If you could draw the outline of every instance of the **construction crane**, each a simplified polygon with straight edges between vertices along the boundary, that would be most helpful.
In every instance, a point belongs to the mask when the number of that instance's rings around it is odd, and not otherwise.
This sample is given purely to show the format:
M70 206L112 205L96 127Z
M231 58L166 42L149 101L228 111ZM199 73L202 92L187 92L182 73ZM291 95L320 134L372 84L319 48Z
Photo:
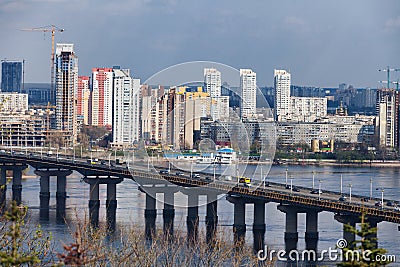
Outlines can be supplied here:
M383 71L387 72L387 81L378 81L381 83L387 83L388 89L389 87L391 82L390 81L390 72L396 71L400 71L400 69L396 68L390 68L388 65L386 69L380 69L377 71Z
M45 33L47 32L51 32L51 63L50 61L51 69L51 92L54 92L54 69L55 53L54 42L55 36L55 32L64 32L64 29L62 29L54 25L51 25L42 27L34 28L26 28L21 30L26 31L40 31Z

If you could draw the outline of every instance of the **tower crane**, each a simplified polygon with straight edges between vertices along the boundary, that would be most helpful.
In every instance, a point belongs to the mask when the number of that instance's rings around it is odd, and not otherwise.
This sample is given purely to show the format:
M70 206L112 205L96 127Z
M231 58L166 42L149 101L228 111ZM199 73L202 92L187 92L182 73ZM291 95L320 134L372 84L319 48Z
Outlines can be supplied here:
M58 32L64 32L64 29L62 29L54 25L50 25L48 26L33 28L28 28L22 29L20 30L27 31L41 31L45 33L47 32L51 32L51 63L50 61L51 67L51 92L55 91L54 90L54 67L55 51L54 45L55 33Z
M378 81L381 83L387 83L388 89L389 87L391 82L390 81L390 72L396 71L400 71L400 69L396 68L390 68L388 65L387 68L383 69L379 69L378 71L383 71L387 72L387 81Z

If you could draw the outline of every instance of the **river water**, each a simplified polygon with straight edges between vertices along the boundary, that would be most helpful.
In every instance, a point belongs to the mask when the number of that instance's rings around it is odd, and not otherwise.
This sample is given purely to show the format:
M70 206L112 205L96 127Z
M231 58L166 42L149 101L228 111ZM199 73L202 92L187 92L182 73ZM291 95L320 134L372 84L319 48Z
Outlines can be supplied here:
M293 177L293 185L312 187L312 173L315 172L315 185L318 186L320 179L322 190L340 191L340 176L343 176L343 193L349 193L349 186L351 182L353 194L369 196L370 192L370 181L372 177L373 197L381 198L381 191L375 188L384 188L384 198L400 201L400 168L343 167L321 166L272 166L267 179L272 182L285 183L286 167L290 176ZM57 222L55 206L56 178L51 177L50 219L44 223L39 217L39 178L30 177L23 180L22 201L29 207L30 223L35 224L40 224L44 230L52 232L55 239L66 243L70 241L70 229L66 224ZM126 180L117 186L117 198L118 202L117 215L117 226L135 224L144 226L144 216L145 194L139 191L137 185L132 181ZM67 180L67 197L66 221L70 222L75 220L77 213L80 217L88 215L89 185L81 181L80 174L74 172ZM266 221L267 231L265 236L266 244L269 248L280 249L284 248L285 217L283 213L277 210L277 203L267 203L266 208ZM320 212L319 217L319 237L318 250L335 248L336 241L342 237L342 225L333 218L334 214L329 212ZM378 224L378 234L379 246L386 248L389 254L395 254L398 262L400 262L400 235L397 224L383 222ZM233 221L233 205L223 198L218 200L218 211L219 227L231 232ZM247 227L246 240L252 243L253 205L246 205L246 221ZM298 228L299 236L298 249L305 249L304 235L305 231L305 214L300 214L298 218ZM175 228L186 229L186 209L177 207L175 218ZM106 185L100 185L100 198L101 202L100 215L100 223L104 223L106 218L105 211ZM205 226L205 197L200 197L200 204L204 204L199 208L200 228ZM158 212L156 224L158 228L162 229L162 202L158 200L157 205ZM186 202L185 196L177 193L174 200L184 206ZM8 185L7 199L11 199L11 185ZM34 176L32 169L26 174Z

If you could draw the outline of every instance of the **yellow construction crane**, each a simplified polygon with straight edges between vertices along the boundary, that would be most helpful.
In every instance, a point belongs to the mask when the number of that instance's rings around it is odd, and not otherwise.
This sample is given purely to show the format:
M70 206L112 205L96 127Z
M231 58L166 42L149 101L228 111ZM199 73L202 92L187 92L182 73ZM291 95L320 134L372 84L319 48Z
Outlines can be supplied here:
M51 32L51 43L52 41L51 48L51 63L50 61L51 67L51 90L54 91L54 67L55 51L54 44L55 32L63 32L64 30L54 25L51 25L42 27L34 28L30 28L22 29L20 30L27 31L41 31L45 33L47 32Z

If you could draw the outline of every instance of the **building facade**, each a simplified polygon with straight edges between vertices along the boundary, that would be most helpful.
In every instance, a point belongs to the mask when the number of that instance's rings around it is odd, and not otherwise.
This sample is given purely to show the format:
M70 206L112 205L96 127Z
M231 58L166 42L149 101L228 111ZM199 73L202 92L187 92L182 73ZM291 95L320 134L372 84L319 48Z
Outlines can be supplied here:
M376 135L378 139L379 146L389 148L393 148L398 149L399 147L399 95L398 91L391 89L380 89L377 91L376 112L377 116L376 123Z
M2 93L4 92L0 93L0 112L24 112L29 109L28 108L28 94L16 93Z
M83 123L81 124L88 125L90 122L89 118L90 114L90 106L89 102L91 98L90 85L90 77L88 76L79 76L78 79L77 103L77 119Z
M295 121L312 122L319 118L327 116L327 98L311 97L290 97L290 103L289 110L291 110L290 114L287 119L290 119Z
M132 146L135 142L139 141L140 134L139 110L140 83L140 79L131 78L129 69L114 69L114 88L113 111L113 120L112 124L113 136L113 141L112 146L119 147L127 147Z
M56 49L55 85L56 89L56 126L57 130L62 131L68 139L69 145L74 144L77 138L77 128L76 97L78 89L78 59L74 51L74 44L57 44Z
M256 112L256 100L257 86L256 73L249 69L240 69L240 80L241 102L241 119L247 119L253 117Z
M91 125L96 126L112 126L112 102L113 94L113 68L92 68L92 85L91 108Z
M291 78L291 74L285 70L280 70L274 69L274 83L275 97L275 101L274 105L275 111L274 118L275 116L275 121L284 121L291 111L290 108L290 96Z
M23 69L23 62L17 61L9 61L5 60L3 61L2 62L2 71L1 86L0 88L2 92L15 92L20 93L22 89Z

